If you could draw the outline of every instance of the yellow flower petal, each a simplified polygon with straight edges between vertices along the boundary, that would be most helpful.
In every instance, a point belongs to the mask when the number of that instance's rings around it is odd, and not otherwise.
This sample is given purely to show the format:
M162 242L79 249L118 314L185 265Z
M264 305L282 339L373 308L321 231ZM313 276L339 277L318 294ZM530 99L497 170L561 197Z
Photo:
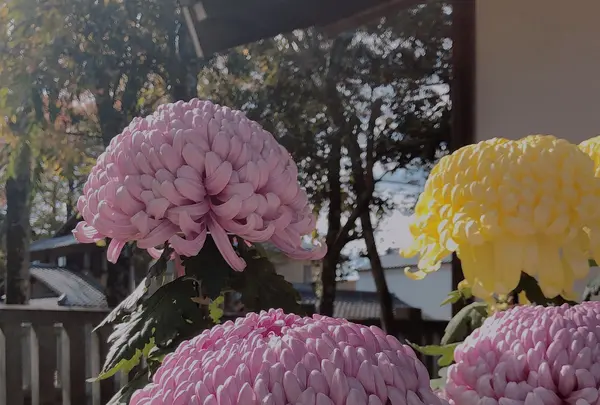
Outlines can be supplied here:
M420 278L437 269L442 258L454 250L460 256L465 277L481 297L491 294L508 294L517 286L523 271L537 278L544 293L552 296L572 290L573 281L587 275L586 252L590 251L600 260L600 137L579 147L561 139L546 135L532 135L516 141L497 138L466 146L445 157L433 168L415 208L415 219L409 230L416 239L413 248L402 253L420 254L419 269L412 277ZM592 155L593 161L586 154Z

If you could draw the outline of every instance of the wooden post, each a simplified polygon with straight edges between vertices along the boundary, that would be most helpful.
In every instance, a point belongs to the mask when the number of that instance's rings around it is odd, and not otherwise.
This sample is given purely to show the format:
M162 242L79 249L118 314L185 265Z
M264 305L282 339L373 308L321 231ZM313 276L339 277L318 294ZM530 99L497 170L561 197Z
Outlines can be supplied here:
M452 119L451 150L453 151L474 141L475 137L475 106L476 48L476 0L452 0L452 38L453 42L452 51L453 70L451 88L452 112ZM463 280L462 268L457 256L453 253L452 262L452 290L456 289L459 282ZM463 301L452 305L452 311L455 315L464 305Z

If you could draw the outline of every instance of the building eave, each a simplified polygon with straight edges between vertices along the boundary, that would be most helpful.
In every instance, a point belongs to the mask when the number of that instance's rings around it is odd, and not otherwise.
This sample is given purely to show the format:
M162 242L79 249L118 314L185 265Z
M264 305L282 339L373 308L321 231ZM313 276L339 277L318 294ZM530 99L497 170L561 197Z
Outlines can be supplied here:
M190 0L182 2L182 10L195 52L198 57L203 58L230 48L272 37L276 35L314 26L324 27L324 31L333 35L380 18L387 14L425 2L421 0L345 0L343 4L336 0L248 0L241 2L234 0Z

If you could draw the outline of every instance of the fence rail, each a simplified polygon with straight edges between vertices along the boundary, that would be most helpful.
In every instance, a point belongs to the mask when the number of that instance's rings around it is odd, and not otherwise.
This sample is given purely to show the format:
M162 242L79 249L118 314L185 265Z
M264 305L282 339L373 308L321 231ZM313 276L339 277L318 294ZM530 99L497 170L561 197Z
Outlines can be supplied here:
M98 374L108 349L107 340L110 330L104 329L94 332L93 328L108 314L106 310L60 308L52 309L44 309L33 306L12 306L0 305L0 405L104 405L120 387L127 383L128 376L118 374L112 378L98 382L90 382L90 378ZM420 345L439 343L446 322L413 320L399 321L398 330L411 341ZM437 375L438 370L435 359L428 357L422 358L432 375Z
M119 377L100 382L86 381L100 371L101 361L108 349L106 342L109 333L108 329L93 332L93 328L108 314L105 310L60 308L54 309L44 309L33 306L9 306L1 305L0 310L0 404L13 405L78 405L85 404L104 405L123 381Z

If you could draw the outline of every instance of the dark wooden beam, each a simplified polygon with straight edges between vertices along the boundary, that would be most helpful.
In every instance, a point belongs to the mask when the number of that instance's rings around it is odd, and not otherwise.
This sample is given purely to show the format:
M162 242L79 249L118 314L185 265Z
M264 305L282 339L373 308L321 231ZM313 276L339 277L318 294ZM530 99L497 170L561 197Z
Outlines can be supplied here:
M323 30L327 35L334 36L342 32L350 30L388 15L392 15L403 9L409 8L427 2L423 0L391 0L385 3L375 6L346 18L341 19L323 28Z
M197 57L206 57L229 48L271 37L284 33L313 26L328 27L339 32L396 11L401 8L424 2L426 0L345 0L341 2L337 0L246 0L242 2L238 0L180 0L183 14Z
M451 150L453 151L463 146L473 143L475 139L475 107L476 103L475 94L476 62L476 0L452 0L452 7L452 57L453 67L451 87L452 114L451 139ZM453 254L452 263L452 286L455 290L459 282L463 280L463 275L460 261L455 253ZM465 305L464 301L452 305L452 313L456 314Z

